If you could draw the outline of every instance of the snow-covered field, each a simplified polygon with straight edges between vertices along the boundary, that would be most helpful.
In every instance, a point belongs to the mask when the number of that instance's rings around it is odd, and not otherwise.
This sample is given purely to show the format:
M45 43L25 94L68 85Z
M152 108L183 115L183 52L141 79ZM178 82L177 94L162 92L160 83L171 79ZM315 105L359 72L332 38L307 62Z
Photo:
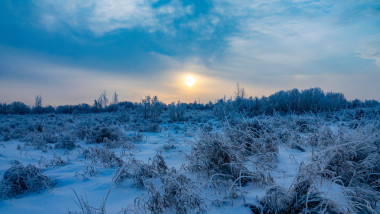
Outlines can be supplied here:
M164 112L158 120L143 119L132 110L119 112L90 114L4 115L0 116L0 213L189 213L307 213L379 213L380 185L380 128L379 113L368 109L363 113L350 110L327 114L283 115L261 116L250 118L238 117L217 119L210 110L188 110L181 121L172 121L168 112Z

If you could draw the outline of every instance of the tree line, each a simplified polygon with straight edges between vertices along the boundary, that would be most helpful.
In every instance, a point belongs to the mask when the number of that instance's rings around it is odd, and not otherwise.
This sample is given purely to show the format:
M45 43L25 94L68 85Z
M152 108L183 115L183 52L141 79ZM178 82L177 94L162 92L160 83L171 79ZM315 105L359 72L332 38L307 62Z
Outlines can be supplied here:
M247 97L245 90L238 85L234 97L226 100L226 98L220 99L214 102L210 101L204 105L195 101L192 103L181 103L181 109L196 109L200 110L213 109L214 113L219 116L224 116L230 112L235 112L249 116L253 116L262 114L285 113L294 113L299 114L313 112L311 113L338 111L342 109L347 109L371 107L379 106L379 102L375 100L369 100L363 101L356 99L349 102L342 93L329 92L325 93L321 88L313 88L302 90L294 89L286 91L279 91L267 97ZM0 114L46 114L50 113L63 114L113 112L128 109L141 109L144 114L153 114L155 107L164 110L176 106L174 103L167 105L158 100L157 96L146 96L139 102L133 102L127 101L119 102L118 95L115 91L110 101L104 90L97 99L95 99L92 105L84 103L76 105L44 106L42 104L43 99L41 95L35 96L35 102L33 106L29 106L21 102L13 102L9 104L0 102ZM149 112L145 111L149 108Z

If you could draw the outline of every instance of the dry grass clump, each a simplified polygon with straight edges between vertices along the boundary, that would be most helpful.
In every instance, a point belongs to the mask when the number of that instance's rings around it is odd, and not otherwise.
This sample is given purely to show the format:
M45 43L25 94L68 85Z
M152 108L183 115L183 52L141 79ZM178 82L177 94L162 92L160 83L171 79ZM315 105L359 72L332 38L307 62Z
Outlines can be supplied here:
M46 152L50 150L53 150L53 148L60 149L72 150L76 148L77 147L76 143L77 139L73 137L72 133L68 133L54 134L49 132L41 133L31 132L26 135L23 139L24 142L25 140L25 146L27 147L31 147L37 150L42 150L40 151Z
M80 177L84 180L88 180L90 178L88 177L93 177L98 175L99 174L99 170L93 165L86 163L85 166L82 171L79 171L75 173L75 176L78 180Z
M76 142L76 140L70 135L61 135L59 138L58 142L55 144L55 148L57 148L71 150L75 149L77 147Z
M74 191L77 201L75 201L80 210L81 211L73 211L75 212L70 211L67 213L72 214L105 214L106 212L105 208L104 203L98 208L91 206L88 201L87 198L80 195L78 195L76 191Z
M324 125L320 127L319 128L319 129L312 133L310 137L309 138L310 145L319 148L326 148L336 144L336 141L338 137L337 135L333 133L333 132L329 126Z
M275 186L268 189L264 198L261 199L258 206L251 205L251 208L254 213L376 213L380 199L379 185L380 183L380 129L379 122L375 120L373 121L367 121L367 124L350 129L347 127L340 127L335 130L324 124L311 135L310 139L312 144L316 150L313 155L312 160L309 164L301 165L298 173L291 187L287 190L279 186ZM322 193L318 184L324 181L328 181L341 186L341 195L337 198L329 197ZM340 207L338 200L345 201L344 207Z
M226 137L222 134L218 133L208 133L202 132L201 137L192 148L191 153L188 157L190 163L189 168L194 171L204 172L208 175L215 179L230 180L235 184L244 185L249 182L253 182L262 184L266 184L271 182L270 178L263 172L258 170L254 172L250 172L244 165L246 158L241 152L241 148L237 147Z
M204 201L205 201L200 195L200 190L189 178L182 174L178 174L175 170L173 170L161 178L159 184L155 185L151 182L146 187L147 191L147 195L141 197L135 198L135 208L142 210L146 210L152 213L167 213L169 212L182 214L182 213L205 212L206 207Z
M138 132L152 132L157 133L161 131L162 130L160 125L161 124L157 122L153 122L146 120L139 120L132 124L130 124L130 127L134 130Z
M345 131L345 134L336 139L334 144L330 147L320 152L318 155L326 159L325 166L325 171L328 172L327 178L335 179L336 181L347 189L347 193L350 197L355 208L359 211L364 211L365 213L369 213L376 209L377 204L380 199L380 128L378 122L374 122L361 127L357 127L355 130Z
M162 174L166 173L169 169L165 161L164 157L160 154L156 154L155 158L154 156L152 160L152 165L155 170L160 174Z
M253 213L265 213L263 214L282 213L344 213L345 208L339 207L333 200L326 197L318 191L317 185L318 177L320 176L321 170L319 166L313 162L311 164L301 165L298 173L291 186L288 190L280 186L275 185L267 189L265 196L259 201L259 205L249 205Z
M77 136L82 140L84 140L89 143L103 143L109 141L117 141L122 140L124 134L119 127L101 122L100 124L98 123L93 124L93 125L89 123L80 123L77 128L76 133Z
M152 178L157 176L157 172L152 165L143 163L142 161L139 161L133 158L134 159L129 160L124 166L119 169L117 173L117 177L115 178L115 182L119 184L121 183L125 180L131 178L134 186L141 189L145 188L145 185L146 179Z
M175 149L177 146L177 140L170 134L168 135L168 139L167 143L165 143L162 147L163 150L165 151L169 151Z
M166 164L165 160L161 154L156 154L156 156L151 159L150 158L151 164L146 164L131 157L118 171L114 179L115 183L120 183L129 178L132 179L133 185L139 188L144 188L147 192L144 196L136 197L134 206L123 210L122 213L168 213L166 212L179 213L204 212L206 206L203 199L200 195L199 187L186 176L184 174L180 174L174 169L169 169Z
M245 119L232 122L227 124L225 131L226 135L234 146L237 149L243 154L247 156L254 156L262 161L274 163L276 159L278 152L278 145L277 135L273 131L269 124L265 124L258 120L252 120Z
M69 162L64 160L61 157L55 154L54 154L52 159L49 161L45 158L41 156L40 160L38 162L39 166L41 167L41 166L46 168L48 167L63 166L67 164Z
M122 183L125 179L131 178L134 186L141 189L146 188L146 180L148 179L157 177L159 175L164 174L169 170L164 159L159 153L152 159L152 164L146 164L133 158L131 158L120 168L116 174L117 176L114 178L116 183Z
M92 164L96 165L100 164L104 167L113 167L117 166L119 167L123 165L123 160L115 155L115 153L105 148L95 147L89 147L83 151L84 158L86 159L90 159L92 162Z
M6 199L15 197L16 196L25 193L40 192L46 189L51 189L53 185L50 178L42 174L42 170L37 168L33 165L29 164L25 167L21 163L17 161L13 161L11 167L7 170L6 170L0 183L0 198Z

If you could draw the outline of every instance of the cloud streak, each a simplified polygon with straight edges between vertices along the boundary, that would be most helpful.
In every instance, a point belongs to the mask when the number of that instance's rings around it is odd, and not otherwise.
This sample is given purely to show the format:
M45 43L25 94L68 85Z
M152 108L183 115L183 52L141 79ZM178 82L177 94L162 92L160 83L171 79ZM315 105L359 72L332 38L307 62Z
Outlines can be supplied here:
M168 4L157 8L152 8L152 1L140 0L110 0L106 1L98 0L79 1L73 0L61 0L53 1L44 0L42 1L35 1L40 13L40 21L48 30L53 30L57 25L61 27L68 26L78 31L89 30L98 36L119 29L145 28L149 31L160 31L169 32L173 30L170 25L173 19L193 13L191 6L184 6L178 1L172 1Z

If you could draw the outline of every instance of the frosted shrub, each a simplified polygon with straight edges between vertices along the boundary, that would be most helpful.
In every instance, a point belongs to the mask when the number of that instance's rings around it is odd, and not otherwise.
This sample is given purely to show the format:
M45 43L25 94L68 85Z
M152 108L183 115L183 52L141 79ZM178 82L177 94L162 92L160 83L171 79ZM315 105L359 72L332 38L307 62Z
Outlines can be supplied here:
M104 144L108 148L119 148L121 147L127 149L133 148L133 143L136 142L142 141L142 135L138 134L127 136L125 134L119 126L113 125L109 125L105 123L95 124L91 127L90 124L83 124L83 123L79 125L76 135L81 139L84 140L88 143L100 143Z
M97 143L101 143L107 141L105 140L115 141L119 140L122 133L117 127L100 127L97 131L96 129L95 142Z
M172 150L176 148L177 141L176 140L173 136L174 135L169 134L167 143L162 146L162 148L164 151L168 151Z
M165 107L165 104L164 104L158 100L157 96L154 96L152 99L150 96L146 96L141 102L138 107L137 112L140 118L147 119L149 119L153 121L158 121L159 118L163 111Z
M165 161L163 156L159 154L157 154L152 160L152 165L155 170L160 174L163 174L167 172L168 168L168 167Z
M332 131L330 127L326 126L321 126L320 128L313 133L310 137L310 143L312 146L324 148L334 145L338 137Z
M107 139L112 141L115 140L119 140L123 133L122 132L119 127L102 122L99 122L93 121L91 122L81 123L77 125L75 132L76 135L79 139L84 140L88 143L102 143Z
M72 136L68 135L62 135L56 144L55 143L55 148L59 148L64 149L71 150L75 148L76 148L75 140Z
M33 147L34 149L41 150L44 152L46 152L50 149L52 149L52 146L47 143L42 134L32 132L30 133L24 137L23 141L24 141L27 143L24 145Z
M262 124L257 120L251 120L243 119L228 124L225 131L227 136L231 142L241 153L249 156L253 155L263 161L275 163L278 152L277 136L268 128Z
M18 195L25 193L40 192L46 189L50 189L53 185L50 178L42 174L42 170L38 169L34 165L28 164L25 168L21 163L17 161L13 161L11 167L7 170L6 170L0 183L1 184L0 188L1 198L7 199L8 198L12 198Z
M140 132L154 132L156 133L161 131L161 128L159 123L154 122L142 121L141 123L137 123L131 126L137 131Z
M200 190L191 180L184 175L177 174L174 170L167 175L161 178L160 181L159 187L155 186L152 182L147 186L147 195L141 197L135 198L135 206L149 211L152 213L165 213L170 212L182 214L186 213L197 212L205 212L205 208L204 199L199 195Z
M213 114L216 118L221 119L229 118L235 114L233 106L231 102L231 101L226 102L222 99L221 99L214 105L213 110Z
M185 116L186 105L179 102L177 104L173 103L169 105L169 117L171 120L172 121L181 121L185 120L184 114Z
M262 213L266 214L279 213L343 213L348 212L346 207L340 207L331 199L326 197L318 191L316 184L320 175L321 170L319 164L316 162L312 162L311 164L301 165L298 173L291 186L288 190L276 185L267 189L265 195L259 202L260 206L253 205L249 206L254 213Z
M131 178L134 186L141 189L145 188L145 180L149 178L157 177L157 173L153 166L149 164L146 164L133 158L130 160L124 165L120 168L116 174L117 178L114 178L116 183L120 184L125 180L129 178Z
M128 135L125 135L123 132L122 134L118 140L110 140L107 138L104 139L104 147L109 148L109 149L116 148L131 149L135 147L134 143L142 142L144 139L143 140L143 135L138 132Z
M89 143L103 143L108 140L113 141L117 141L121 138L123 134L120 129L119 127L107 125L108 124L101 123L101 124L93 126L88 129L85 128L81 131L80 136Z
M297 125L297 130L302 133L309 133L314 131L313 127L314 126L310 123L315 122L309 118L306 118L302 117L298 119L295 121L296 127Z
M84 158L86 159L90 159L94 165L100 164L105 167L109 167L122 166L123 164L123 160L115 155L115 153L105 148L93 147L89 147L83 151Z
M379 128L376 123L369 123L369 124L355 129L355 131L347 132L346 130L345 135L341 136L335 140L336 143L319 154L320 158L327 158L325 171L330 173L325 176L325 177L338 180L338 183L351 190L349 194L357 210L366 210L365 213L375 209L380 198L380 143Z
M152 178L156 177L161 174L167 173L168 168L164 159L161 155L157 154L152 160L152 164L146 164L133 158L129 160L120 168L116 174L115 182L120 184L122 182L126 179L131 178L134 185L138 188L145 188L146 180Z
M235 147L225 136L217 133L202 133L200 138L196 144L192 147L191 154L187 157L190 161L190 169L195 171L206 172L207 175L225 180L231 180L235 183L236 182L241 185L243 185L249 182L255 182L261 184L270 183L270 179L261 171L251 172L244 166L245 157L240 152L239 148Z
M46 168L48 167L63 166L67 164L69 162L64 160L61 157L55 154L54 154L52 159L49 161L45 158L41 156L40 161L39 159L38 163L40 167L42 166Z

